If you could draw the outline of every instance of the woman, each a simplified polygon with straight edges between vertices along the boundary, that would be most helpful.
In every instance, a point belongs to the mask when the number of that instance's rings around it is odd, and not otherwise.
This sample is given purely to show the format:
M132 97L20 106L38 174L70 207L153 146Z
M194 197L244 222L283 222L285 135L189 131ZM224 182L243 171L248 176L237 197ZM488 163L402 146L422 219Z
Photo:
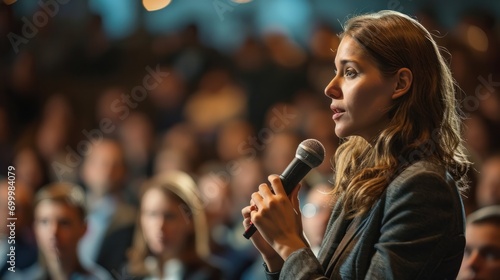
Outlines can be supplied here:
M191 177L185 173L178 171L171 171L164 175L157 177L146 183L140 202L141 206L139 221L129 258L129 262L126 268L126 276L143 277L147 279L221 279L221 271L207 262L206 259L209 255L208 238L208 232L205 215L201 201L195 183Z
M269 179L271 186L260 184L258 192L253 193L251 205L242 209L244 227L253 222L259 231L251 239L262 255L270 279L454 279L459 269L464 248L464 214L459 192L465 188L465 173L468 166L460 134L460 120L451 73L431 35L421 24L406 15L392 11L381 12L355 17L347 21L335 59L336 74L324 91L330 99L336 135L346 140L335 153L334 194L338 199L333 209L318 258L312 253L302 233L296 190L292 195L292 202L287 198L279 178L273 174Z

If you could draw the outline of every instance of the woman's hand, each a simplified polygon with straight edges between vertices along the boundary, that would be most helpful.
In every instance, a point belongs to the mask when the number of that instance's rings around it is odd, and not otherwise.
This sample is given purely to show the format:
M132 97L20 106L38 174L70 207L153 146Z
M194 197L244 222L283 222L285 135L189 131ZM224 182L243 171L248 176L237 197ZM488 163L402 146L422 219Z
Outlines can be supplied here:
M259 186L259 191L252 194L252 200L255 204L255 208L250 209L250 220L257 228L262 238L280 255L283 260L286 260L289 255L295 251L308 246L303 236L301 218L298 200L298 187L290 194L291 200L287 196L279 176L271 174L268 178L272 187L272 191L266 183Z
M263 259L266 263L269 270L271 272L279 271L283 265L283 260L281 257L269 244L261 235L257 230L251 237L250 239L256 248L262 255ZM245 229L249 228L251 225L251 212L258 210L253 201L250 202L251 205L246 207L242 209L243 221L243 225Z

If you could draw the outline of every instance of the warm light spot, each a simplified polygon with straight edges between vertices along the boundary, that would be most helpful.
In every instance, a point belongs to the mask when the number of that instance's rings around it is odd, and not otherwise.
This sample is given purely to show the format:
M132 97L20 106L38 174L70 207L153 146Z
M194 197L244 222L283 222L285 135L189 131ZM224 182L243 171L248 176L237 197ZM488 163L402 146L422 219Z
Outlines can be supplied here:
M475 50L483 52L487 51L488 47L488 39L486 33L480 28L476 26L472 25L467 29L467 40L469 45Z
M154 11L159 10L166 7L167 6L171 3L171 0L144 0L142 1L144 8L148 11Z
M251 0L230 0L235 3L242 4L247 3L253 1Z
M15 3L17 0L3 0L3 1L6 5L10 5Z

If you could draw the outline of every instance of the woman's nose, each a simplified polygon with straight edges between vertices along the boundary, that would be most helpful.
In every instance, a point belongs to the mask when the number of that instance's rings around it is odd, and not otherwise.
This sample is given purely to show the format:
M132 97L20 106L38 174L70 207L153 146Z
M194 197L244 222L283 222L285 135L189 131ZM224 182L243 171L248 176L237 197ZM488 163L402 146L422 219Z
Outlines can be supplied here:
M336 75L335 75L325 89L325 95L330 98L335 99L339 99L342 97L342 93L339 84L339 82Z

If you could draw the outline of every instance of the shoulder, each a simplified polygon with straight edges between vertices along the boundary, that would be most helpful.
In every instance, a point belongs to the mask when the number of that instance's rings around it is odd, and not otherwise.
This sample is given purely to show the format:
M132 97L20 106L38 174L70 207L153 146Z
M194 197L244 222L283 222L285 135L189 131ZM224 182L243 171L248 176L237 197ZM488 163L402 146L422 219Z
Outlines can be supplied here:
M460 195L456 184L444 166L426 161L419 161L408 167L390 182L380 201L381 205L385 210L386 214L389 212L410 211L421 214L429 212L445 211L443 213L455 215L458 220L460 215L463 211L463 207ZM429 213L432 217L432 213Z
M456 192L456 186L448 173L445 166L427 161L419 161L409 166L393 179L389 184L387 190L387 197L409 192L424 192L428 191L437 192Z
M394 180L394 182L402 182L406 180L414 179L416 177L425 177L425 175L429 176L445 178L447 173L445 166L435 163L427 161L419 161L409 166L401 172L399 174Z

